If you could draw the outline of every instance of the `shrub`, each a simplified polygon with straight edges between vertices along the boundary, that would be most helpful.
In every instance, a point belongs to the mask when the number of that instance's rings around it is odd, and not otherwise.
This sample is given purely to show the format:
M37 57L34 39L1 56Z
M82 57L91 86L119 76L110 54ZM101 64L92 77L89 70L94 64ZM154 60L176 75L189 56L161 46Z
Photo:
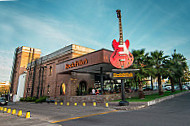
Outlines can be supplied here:
M39 103L46 102L46 100L47 96L44 96L40 97L40 98L35 100L35 103Z
M20 101L23 101L21 102L25 101L25 98L20 98Z
M32 102L36 101L36 97L28 97L26 98L20 98L20 101L25 102Z
M26 102L32 102L36 101L36 97L27 97L26 100Z

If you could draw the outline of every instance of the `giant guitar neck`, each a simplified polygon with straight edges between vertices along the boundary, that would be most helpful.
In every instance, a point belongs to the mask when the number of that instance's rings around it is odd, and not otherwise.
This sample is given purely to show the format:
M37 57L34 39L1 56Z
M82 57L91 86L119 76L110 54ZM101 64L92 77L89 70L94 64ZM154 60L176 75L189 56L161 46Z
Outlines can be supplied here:
M123 33L122 28L121 15L121 10L116 10L117 14L117 18L119 19L119 44L122 45L123 45Z

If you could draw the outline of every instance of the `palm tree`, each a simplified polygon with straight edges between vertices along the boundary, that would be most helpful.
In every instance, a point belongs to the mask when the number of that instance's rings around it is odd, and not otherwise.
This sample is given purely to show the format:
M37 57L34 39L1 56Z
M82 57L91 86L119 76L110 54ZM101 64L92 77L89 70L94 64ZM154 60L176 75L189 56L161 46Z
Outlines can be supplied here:
M166 71L165 75L162 75L166 77L164 78L169 78L171 83L171 91L174 92L175 92L174 85L175 78L175 74L177 70L176 66L175 66L173 57L171 58L169 58L169 59L165 61L165 68L167 69L167 73Z
M173 56L172 54L174 64L176 69L174 72L175 72L175 76L178 78L180 90L182 90L181 78L185 75L185 70L186 72L188 68L187 64L186 59L182 54L174 52Z
M159 51L157 50L153 52L151 52L151 56L149 58L149 62L153 69L151 69L152 72L158 79L159 95L163 95L163 92L161 80L161 76L165 74L166 70L165 67L165 63L163 63L167 60L165 59L169 56L164 56L164 52L163 51Z
M135 78L137 79L139 88L138 93L139 91L139 98L141 99L145 97L143 92L143 88L142 79L147 77L148 75L148 69L145 68L146 64L144 63L146 63L146 59L148 55L148 53L145 53L145 49L140 49L142 50L132 50L132 53L134 57L134 62L132 67L135 69L139 69L140 70L135 73Z
M190 74L189 67L184 71L184 75L183 78L182 78L184 82L189 82L190 80Z

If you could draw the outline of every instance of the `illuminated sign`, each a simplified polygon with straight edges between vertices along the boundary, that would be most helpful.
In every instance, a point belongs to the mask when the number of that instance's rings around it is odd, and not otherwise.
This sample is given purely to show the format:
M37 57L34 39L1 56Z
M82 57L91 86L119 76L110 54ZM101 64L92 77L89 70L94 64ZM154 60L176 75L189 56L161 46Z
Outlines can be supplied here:
M122 71L120 72L113 72L112 75L113 79L122 79L129 78L133 78L135 74L133 73L135 72L126 72Z
M67 64L65 65L65 69L66 69L72 68L80 66L87 64L88 64L88 60L86 59L82 60L81 60L70 63L72 64Z

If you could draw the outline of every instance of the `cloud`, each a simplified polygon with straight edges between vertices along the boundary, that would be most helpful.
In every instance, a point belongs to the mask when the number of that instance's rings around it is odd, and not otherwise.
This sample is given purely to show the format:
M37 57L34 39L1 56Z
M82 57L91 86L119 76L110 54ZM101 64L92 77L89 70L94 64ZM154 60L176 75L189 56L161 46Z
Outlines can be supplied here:
M38 48L42 48L43 46L47 48L47 50L42 50L42 51L46 52L42 54L52 53L52 48L56 45L55 41L61 41L65 43L60 43L59 47L64 45L68 45L68 43L72 40L66 32L62 31L61 31L59 27L54 27L56 26L52 24L55 24L59 26L61 23L55 20L46 18L47 19L43 19L35 17L31 17L23 14L16 10L10 9L6 9L8 10L0 11L0 16L3 20L0 20L0 32L1 36L0 41L1 46L0 49L0 81L4 81L9 80L9 77L11 72L12 64L14 49L18 46L26 46ZM13 49L12 51L9 49ZM11 15L8 14L11 13Z
M102 43L96 40L91 39L95 35L94 32L86 28L88 26L85 24L81 24L76 22L60 21L57 20L52 17L47 17L40 13L32 14L25 14L25 13L15 9L15 8L6 8L2 6L0 6L3 11L0 11L0 16L3 20L0 20L0 33L2 37L0 39L1 46L0 49L1 50L0 55L0 80L2 81L9 80L10 72L11 72L12 62L14 50L10 51L6 51L9 49L13 49L19 46L27 46L42 49L42 55L46 55L53 52L54 51L72 43L78 44L80 45L87 46L91 45L91 47L102 48Z
M11 58L12 53L10 51L6 50L0 50L0 62L1 60L0 65L0 82L4 81L8 81L10 77L10 75L12 68L11 70L12 66L12 56Z
M0 2L5 1L18 1L16 0L0 0Z

